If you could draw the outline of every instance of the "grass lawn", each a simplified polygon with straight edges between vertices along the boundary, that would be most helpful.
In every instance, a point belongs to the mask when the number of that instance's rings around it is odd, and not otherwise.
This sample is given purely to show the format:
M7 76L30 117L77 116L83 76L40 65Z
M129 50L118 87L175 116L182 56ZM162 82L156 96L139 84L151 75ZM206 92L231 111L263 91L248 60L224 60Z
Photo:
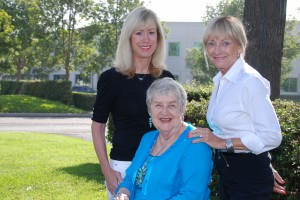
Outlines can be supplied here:
M106 192L103 184L104 178L102 174L94 151L92 142L87 141L80 139L51 134L23 133L14 133L2 132L0 135L0 199L9 200L15 199L22 200L36 199L41 200L45 199L62 200L71 200L75 199L82 200L99 200L106 199Z
M88 113L87 111L81 110L71 106L68 106L62 103L57 101L53 101L26 95L0 95L0 112L5 113Z

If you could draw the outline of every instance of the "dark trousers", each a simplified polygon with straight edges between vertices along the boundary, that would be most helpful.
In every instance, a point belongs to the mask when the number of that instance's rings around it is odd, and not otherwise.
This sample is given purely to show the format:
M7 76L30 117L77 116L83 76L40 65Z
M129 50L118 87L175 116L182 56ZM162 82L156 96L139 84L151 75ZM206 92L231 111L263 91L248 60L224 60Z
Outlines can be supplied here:
M220 200L270 200L273 189L274 183L274 177L272 171L270 167L270 158L267 152L257 155L250 153L242 153L244 154L233 153L233 154L216 151L215 157L215 161L217 169L219 174Z

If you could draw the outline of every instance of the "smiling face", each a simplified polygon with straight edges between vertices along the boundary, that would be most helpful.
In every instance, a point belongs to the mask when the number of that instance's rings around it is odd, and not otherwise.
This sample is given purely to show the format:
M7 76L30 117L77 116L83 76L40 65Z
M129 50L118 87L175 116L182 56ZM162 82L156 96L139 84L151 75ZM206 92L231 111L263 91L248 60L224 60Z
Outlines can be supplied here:
M156 24L152 21L150 21L143 27L139 28L136 30L132 32L130 39L131 39L131 43L133 59L150 58L151 58L157 47L157 40L158 36Z
M206 45L206 49L208 56L210 60L214 65L216 67L221 71L222 75L226 74L227 72L233 65L241 53L241 48L237 41L229 37L223 36L221 34L217 35L214 35L209 37L207 42Z
M158 93L153 96L149 111L152 115L152 121L154 125L160 132L169 133L173 131L178 129L178 127L181 123L182 119L182 114L183 112L180 106L178 99L175 94L169 92L167 93Z

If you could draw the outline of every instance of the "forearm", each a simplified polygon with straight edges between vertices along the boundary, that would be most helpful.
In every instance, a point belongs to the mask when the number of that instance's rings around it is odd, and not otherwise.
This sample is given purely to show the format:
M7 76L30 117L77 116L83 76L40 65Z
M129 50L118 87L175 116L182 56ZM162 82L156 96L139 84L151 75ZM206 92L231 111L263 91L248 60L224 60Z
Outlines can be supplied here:
M92 124L91 128L92 130L92 136L94 148L101 167L101 169L104 175L110 170L110 167L108 159L106 144L105 132L106 126L105 124L96 122L93 121Z

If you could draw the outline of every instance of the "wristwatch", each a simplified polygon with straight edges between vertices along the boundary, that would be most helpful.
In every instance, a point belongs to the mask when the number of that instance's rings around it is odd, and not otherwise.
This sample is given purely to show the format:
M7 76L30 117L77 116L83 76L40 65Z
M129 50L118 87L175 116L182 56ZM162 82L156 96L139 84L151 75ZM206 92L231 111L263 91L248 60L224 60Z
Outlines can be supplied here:
M226 139L225 141L226 147L227 152L230 153L234 153L234 151L232 139L228 138L230 139Z

